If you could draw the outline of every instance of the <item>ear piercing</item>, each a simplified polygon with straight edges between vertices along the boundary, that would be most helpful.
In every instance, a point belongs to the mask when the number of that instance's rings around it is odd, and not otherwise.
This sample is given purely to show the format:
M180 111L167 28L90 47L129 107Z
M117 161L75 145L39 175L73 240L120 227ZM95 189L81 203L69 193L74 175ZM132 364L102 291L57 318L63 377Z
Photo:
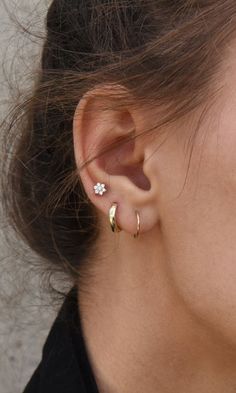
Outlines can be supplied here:
M117 223L116 216L116 210L118 205L115 201L110 208L109 211L109 220L111 227L112 231L115 232L120 232L122 230Z
M109 221L113 232L119 232L122 230L118 224L117 223L116 217L116 213L118 205L117 202L113 202L113 203L110 209L109 210ZM140 232L140 216L138 211L136 209L135 211L137 219L137 230L133 237L136 238L139 236Z
M122 230L120 226L118 224L116 218L116 214L118 205L117 202L113 202L113 203L109 210L109 221L111 228L113 232L119 232ZM103 195L103 193L107 191L104 183L99 183L99 182L93 187L94 189L95 194L102 195ZM137 220L137 230L133 237L136 238L139 236L140 232L140 216L138 211L136 209L135 212Z
M99 183L99 182L94 186L94 190L95 194L98 194L103 195L103 193L107 191L105 187L105 184L103 183Z
M133 235L135 239L136 238L139 236L140 230L140 216L138 211L136 209L135 211L137 219L137 230L135 234Z

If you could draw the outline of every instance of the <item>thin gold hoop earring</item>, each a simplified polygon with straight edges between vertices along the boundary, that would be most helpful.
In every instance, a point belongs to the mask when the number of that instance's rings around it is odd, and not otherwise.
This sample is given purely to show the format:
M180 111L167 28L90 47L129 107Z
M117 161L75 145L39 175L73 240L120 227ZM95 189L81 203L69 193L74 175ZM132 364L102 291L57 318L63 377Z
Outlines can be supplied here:
M132 236L135 238L139 237L140 231L140 216L138 211L136 209L135 211L137 219L137 232Z
M112 231L115 232L120 232L122 230L117 223L116 216L116 212L118 204L115 202L114 202L109 210L109 219Z

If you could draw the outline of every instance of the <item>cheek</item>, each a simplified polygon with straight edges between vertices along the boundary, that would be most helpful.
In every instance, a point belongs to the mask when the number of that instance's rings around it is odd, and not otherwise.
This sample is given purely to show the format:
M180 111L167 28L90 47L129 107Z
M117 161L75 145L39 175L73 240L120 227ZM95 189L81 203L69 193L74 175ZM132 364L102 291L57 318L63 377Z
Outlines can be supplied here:
M197 142L193 154L187 182L180 196L179 191L184 184L175 179L184 179L184 174L176 176L169 175L168 181L172 183L172 188L169 192L170 197L163 208L163 230L168 258L169 269L179 293L191 310L208 325L224 334L228 339L236 341L236 127L234 133L230 126L225 133L225 128L221 127L221 131L215 132L210 132L205 140L203 148ZM176 187L175 193L173 183Z

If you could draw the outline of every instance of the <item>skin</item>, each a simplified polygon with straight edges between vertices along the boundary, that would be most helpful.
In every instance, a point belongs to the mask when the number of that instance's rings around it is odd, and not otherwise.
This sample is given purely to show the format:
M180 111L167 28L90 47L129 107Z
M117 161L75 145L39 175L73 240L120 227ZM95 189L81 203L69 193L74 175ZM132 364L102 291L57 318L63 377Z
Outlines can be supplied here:
M84 188L99 214L100 236L94 257L93 278L89 285L89 294L78 292L85 339L92 366L101 392L110 393L152 393L173 392L232 393L236 391L236 174L236 58L234 44L230 47L221 69L220 78L221 91L212 102L207 102L171 125L144 138L137 138L134 144L114 150L100 159L96 159L80 173ZM80 102L75 113L73 130L75 158L78 168L91 153L96 154L103 143L114 140L118 136L125 137L133 126L137 135L145 127L152 126L158 115L155 109L137 107L119 111L95 112L100 101L95 94L103 87L98 87L86 94ZM198 120L207 105L208 109L194 140L194 145L186 184L184 185L189 162L186 146L195 129ZM108 213L113 201L118 202L117 220L123 231L114 234L110 229ZM105 182L108 191L100 197L93 192L93 186L98 182ZM141 233L138 239L131 237L136 231L135 208L139 211L141 223ZM92 111L90 116L85 114L86 108Z

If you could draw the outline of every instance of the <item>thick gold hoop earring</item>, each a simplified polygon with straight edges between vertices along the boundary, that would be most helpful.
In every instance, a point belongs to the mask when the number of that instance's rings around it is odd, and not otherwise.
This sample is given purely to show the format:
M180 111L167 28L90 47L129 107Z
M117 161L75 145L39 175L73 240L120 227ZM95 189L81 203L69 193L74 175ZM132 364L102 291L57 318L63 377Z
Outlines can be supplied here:
M138 211L136 209L135 214L136 212L137 222L137 230L135 234L133 235L135 239L136 238L139 237L140 231L140 216Z
M122 230L117 223L116 216L116 212L118 204L115 202L114 202L109 210L109 219L112 231L115 232L120 232Z

